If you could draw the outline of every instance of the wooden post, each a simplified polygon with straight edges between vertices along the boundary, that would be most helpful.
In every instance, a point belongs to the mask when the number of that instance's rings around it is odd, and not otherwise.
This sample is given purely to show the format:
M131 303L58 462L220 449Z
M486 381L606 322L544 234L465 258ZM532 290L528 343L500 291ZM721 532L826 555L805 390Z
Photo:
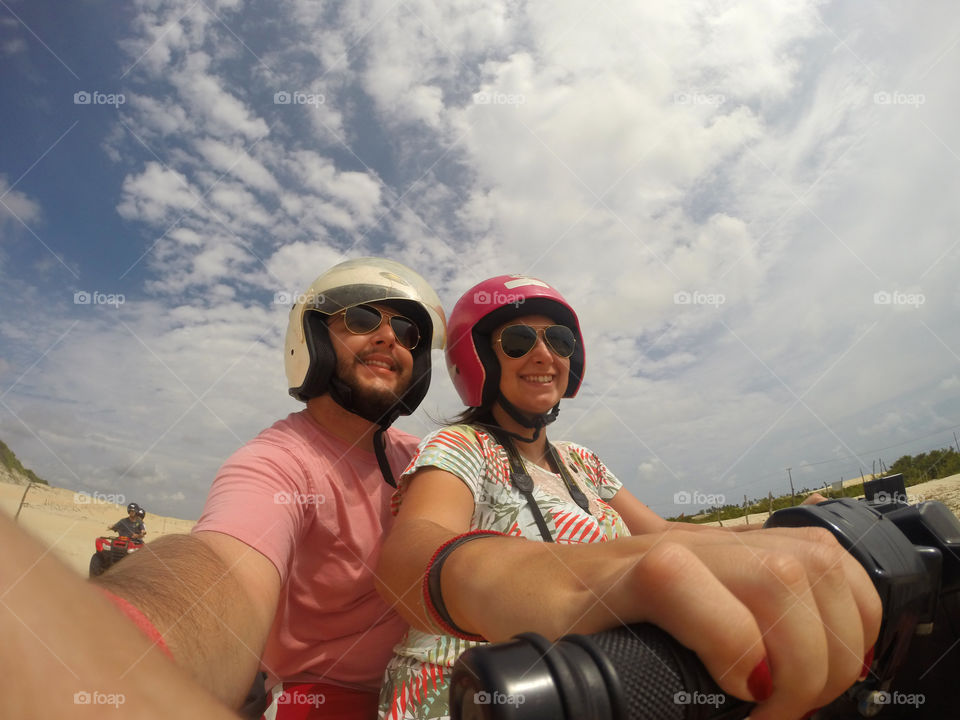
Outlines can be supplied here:
M745 524L749 525L749 507L746 493L744 496L744 512Z
M29 482L22 496L16 512L14 518L14 522L17 522L20 513L24 503L26 495L33 485L33 482Z

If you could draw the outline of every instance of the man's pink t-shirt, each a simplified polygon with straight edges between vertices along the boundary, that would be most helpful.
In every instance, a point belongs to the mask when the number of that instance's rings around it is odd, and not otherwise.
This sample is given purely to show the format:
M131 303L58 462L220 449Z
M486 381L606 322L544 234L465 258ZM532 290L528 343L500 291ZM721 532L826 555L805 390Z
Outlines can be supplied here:
M354 447L326 431L304 410L277 422L235 453L220 470L213 483L202 516L193 531L216 531L237 538L269 558L278 570L282 584L277 612L261 661L270 685L278 681L324 682L365 690L378 690L393 647L408 626L376 593L373 574L379 558L382 539L392 523L390 500L393 490L383 479L374 453ZM392 428L387 433L387 454L397 478L416 451L417 438Z

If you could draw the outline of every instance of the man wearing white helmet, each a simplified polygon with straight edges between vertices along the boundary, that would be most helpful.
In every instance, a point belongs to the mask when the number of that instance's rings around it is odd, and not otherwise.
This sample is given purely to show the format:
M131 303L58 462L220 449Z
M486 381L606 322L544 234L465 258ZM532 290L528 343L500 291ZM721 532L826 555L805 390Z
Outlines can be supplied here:
M420 276L397 262L367 258L341 263L319 277L291 310L284 352L290 394L306 403L306 408L275 423L229 458L213 482L203 514L191 535L162 538L103 578L103 586L144 614L181 666L228 704L238 707L258 669L266 672L271 702L264 718L375 717L377 696L390 651L407 626L375 592L373 575L385 531L392 520L389 505L394 481L416 450L417 438L388 426L400 415L412 413L426 394L430 380L430 350L445 345L445 321L438 297Z

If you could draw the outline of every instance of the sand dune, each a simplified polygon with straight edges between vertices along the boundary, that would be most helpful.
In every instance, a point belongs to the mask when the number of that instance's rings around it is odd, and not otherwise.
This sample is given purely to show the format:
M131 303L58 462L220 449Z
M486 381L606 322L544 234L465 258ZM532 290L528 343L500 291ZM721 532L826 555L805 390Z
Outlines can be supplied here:
M0 510L13 518L20 508L17 524L33 535L71 568L86 577L96 537L115 535L106 528L127 515L125 505L110 502L114 497L103 494L92 495L65 489L35 484L29 486L0 482ZM145 521L148 542L164 535L189 532L195 522L181 519L152 515L148 512Z

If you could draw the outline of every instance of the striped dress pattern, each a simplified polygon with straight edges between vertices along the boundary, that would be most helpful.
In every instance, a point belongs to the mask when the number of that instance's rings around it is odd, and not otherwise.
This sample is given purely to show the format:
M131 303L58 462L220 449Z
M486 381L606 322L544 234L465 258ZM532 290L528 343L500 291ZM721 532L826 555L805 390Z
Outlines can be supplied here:
M469 529L485 529L542 542L538 527L524 497L511 485L509 461L506 452L493 437L481 428L467 425L455 425L435 432L425 438L401 478L392 502L393 513L398 511L411 476L418 468L430 467L445 470L460 479L472 493L475 506ZM602 542L630 534L621 518L607 502L623 486L592 451L573 443L558 442L553 444L568 473L588 498L588 513L575 504L560 476L525 460L526 468L534 482L533 494L555 542L567 544ZM381 693L379 717L383 720L444 720L449 717L448 694L449 677L456 658L466 649L482 644L450 636L422 632L411 628L394 650L394 655L387 668Z

